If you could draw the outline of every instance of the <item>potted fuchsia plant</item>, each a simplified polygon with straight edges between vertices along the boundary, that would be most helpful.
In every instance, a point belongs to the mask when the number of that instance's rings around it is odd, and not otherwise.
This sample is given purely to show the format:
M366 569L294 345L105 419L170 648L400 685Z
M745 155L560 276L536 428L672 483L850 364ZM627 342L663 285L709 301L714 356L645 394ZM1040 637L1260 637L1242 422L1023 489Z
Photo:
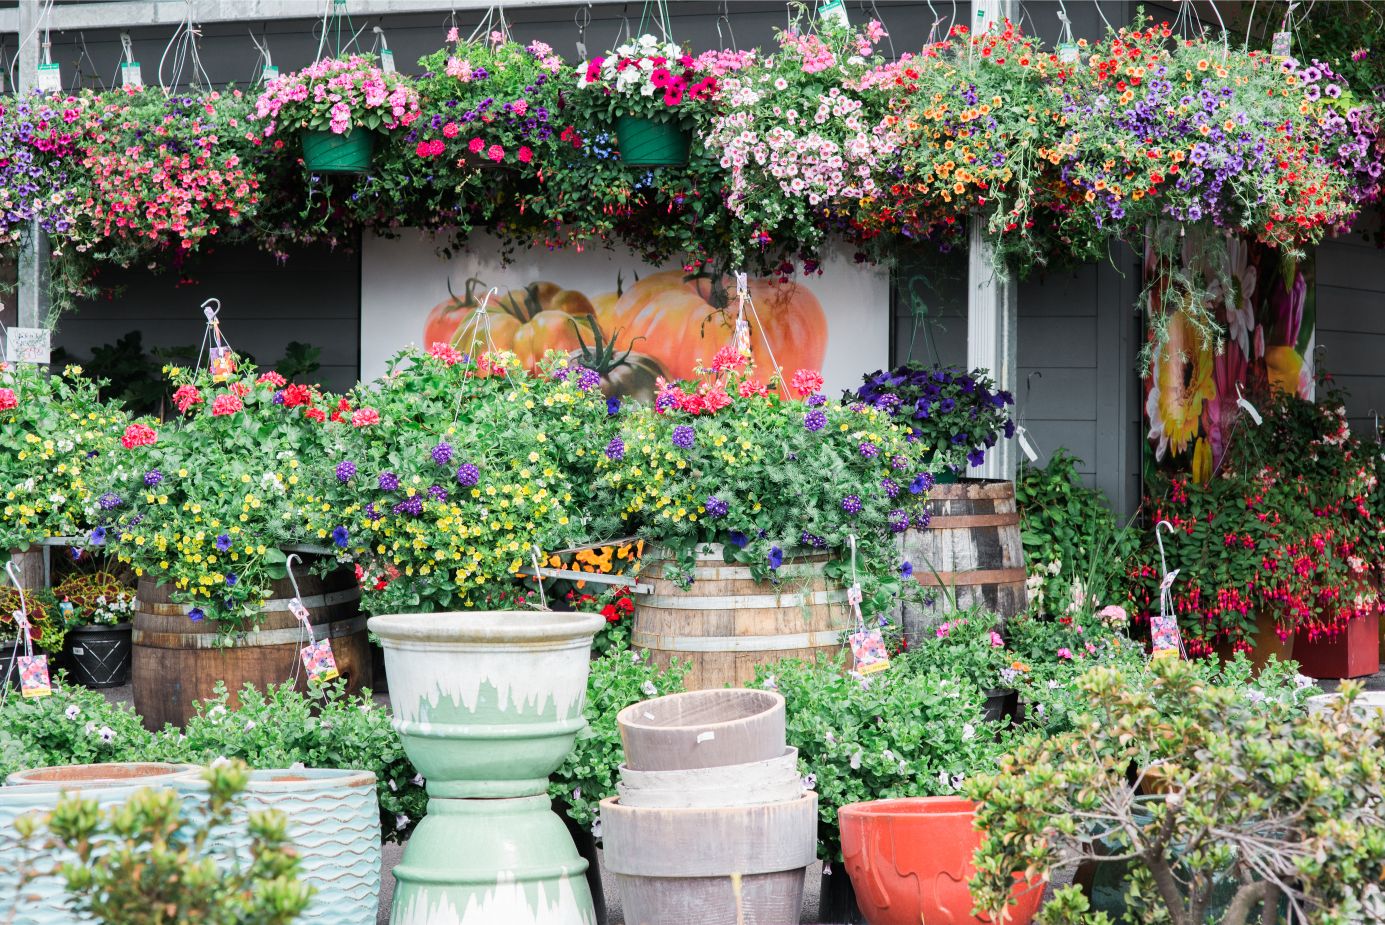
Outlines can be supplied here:
M698 74L695 59L672 42L661 42L654 36L645 34L605 55L588 61L578 71L578 99L586 103L594 113L614 122L621 159L627 164L645 166L675 166L687 164L691 141L692 117L698 105L712 99L718 86L715 76Z
M253 120L264 123L258 142L286 132L301 133L304 163L312 171L333 173L364 173L369 169L376 135L410 125L419 115L418 94L402 75L384 72L370 55L353 55L346 58L325 58L302 70L270 80L257 100Z

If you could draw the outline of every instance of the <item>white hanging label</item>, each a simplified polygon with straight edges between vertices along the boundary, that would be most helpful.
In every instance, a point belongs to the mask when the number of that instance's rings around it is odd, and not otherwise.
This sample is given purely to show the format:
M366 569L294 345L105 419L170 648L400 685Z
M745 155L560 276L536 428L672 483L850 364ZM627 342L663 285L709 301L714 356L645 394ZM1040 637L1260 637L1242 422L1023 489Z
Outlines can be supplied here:
M1028 438L1027 431L1023 426L1016 429L1016 435L1020 448L1030 462L1037 462L1039 458L1038 454Z
M387 48L381 51L381 68L384 73L396 73L396 65L393 51Z
M1059 61L1063 63L1076 63L1079 59L1079 53L1078 46L1074 43L1069 42L1059 43L1057 48Z
M577 56L579 60L586 61L587 59L587 47L585 41L578 41L576 44Z
M1258 411L1248 400L1240 396L1237 400L1237 405L1243 409L1251 418L1256 426L1260 426L1263 422L1262 417Z
M824 20L834 22L843 27L850 27L849 17L843 0L826 0L818 6L818 16Z
M261 76L263 80L268 81L277 78L279 75L279 68L276 66L271 64L263 67Z
M6 360L16 363L23 362L47 365L51 358L51 331L41 328L9 327L6 331Z
M37 69L36 88L44 92L56 92L62 89L60 66L56 63L50 64L40 64Z
M122 82L124 87L133 87L138 88L143 87L141 68L139 62L128 62L121 65Z

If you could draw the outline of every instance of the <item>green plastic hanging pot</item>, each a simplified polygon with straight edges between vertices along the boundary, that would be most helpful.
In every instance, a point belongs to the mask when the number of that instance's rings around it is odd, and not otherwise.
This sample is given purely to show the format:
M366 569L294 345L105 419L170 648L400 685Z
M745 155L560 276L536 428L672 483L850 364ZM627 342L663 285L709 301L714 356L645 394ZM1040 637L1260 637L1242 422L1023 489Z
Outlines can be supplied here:
M679 166L688 163L691 134L675 123L646 117L622 116L616 119L617 144L622 161L633 166Z
M344 135L324 130L307 130L302 133L303 153L305 164L310 170L321 173L364 173L368 171L371 163L375 140L375 133L359 128Z

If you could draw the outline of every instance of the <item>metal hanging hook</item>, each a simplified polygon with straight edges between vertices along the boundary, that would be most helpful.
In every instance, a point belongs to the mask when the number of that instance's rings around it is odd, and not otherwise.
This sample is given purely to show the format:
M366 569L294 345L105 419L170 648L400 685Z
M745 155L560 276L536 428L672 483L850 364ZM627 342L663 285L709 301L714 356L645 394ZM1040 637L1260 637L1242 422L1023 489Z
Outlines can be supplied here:
M209 323L213 323L217 321L221 306L219 299L215 298L209 298L202 303L201 308L205 317Z
M292 553L285 559L285 564L287 576L294 591L295 598L302 602L302 596L293 570L293 566L296 561L300 566L303 562L297 553Z
M1163 542L1160 528L1167 528L1171 536L1174 534L1174 526L1167 520L1161 520L1156 523L1156 539L1161 561L1161 573L1165 576L1169 575Z

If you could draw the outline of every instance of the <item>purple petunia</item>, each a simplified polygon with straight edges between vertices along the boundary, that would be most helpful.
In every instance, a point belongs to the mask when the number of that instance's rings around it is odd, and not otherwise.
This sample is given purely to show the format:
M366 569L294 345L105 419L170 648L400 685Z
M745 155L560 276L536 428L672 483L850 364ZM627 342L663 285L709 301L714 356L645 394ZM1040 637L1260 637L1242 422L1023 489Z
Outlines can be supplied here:
M826 414L820 410L814 410L807 413L804 417L803 425L805 429L814 432L820 431L826 426L827 420Z
M934 483L934 479L932 475L928 473L921 473L910 482L909 489L912 494L919 494L927 491L933 487Z
M771 547L767 557L770 568L776 570L782 566L783 562L783 550L776 545Z
M340 548L347 548L349 541L349 532L345 526L337 526L332 532L332 537L334 544Z
M378 486L381 491L394 491L398 489L400 485L400 481L398 475L387 470L378 477Z
M187 613L191 622L201 622L205 616L205 611L201 608L193 608Z
M442 441L432 448L430 453L431 457L436 464L444 466L451 462L453 455L453 448L449 443Z
M478 484L480 477L480 470L475 464L467 463L459 467L456 473L456 481L464 487L470 487Z
M720 499L715 496L709 496L706 500L704 504L707 513L710 517L719 518L726 516L729 511L729 504L725 501Z
M607 458L613 461L618 461L624 458L626 448L623 440L619 436L611 438L605 449L605 454Z
M222 553L228 552L231 548L233 544L231 537L227 534L222 534L217 536L215 542L215 546L218 551Z
M914 571L911 563L905 560L899 567L900 576L906 579L911 577Z
M349 460L339 463L336 469L336 478L343 483L349 482L357 473L357 465L352 461Z
M674 446L683 449L689 449L694 445L695 437L695 429L690 425L679 425L674 428L671 439Z

